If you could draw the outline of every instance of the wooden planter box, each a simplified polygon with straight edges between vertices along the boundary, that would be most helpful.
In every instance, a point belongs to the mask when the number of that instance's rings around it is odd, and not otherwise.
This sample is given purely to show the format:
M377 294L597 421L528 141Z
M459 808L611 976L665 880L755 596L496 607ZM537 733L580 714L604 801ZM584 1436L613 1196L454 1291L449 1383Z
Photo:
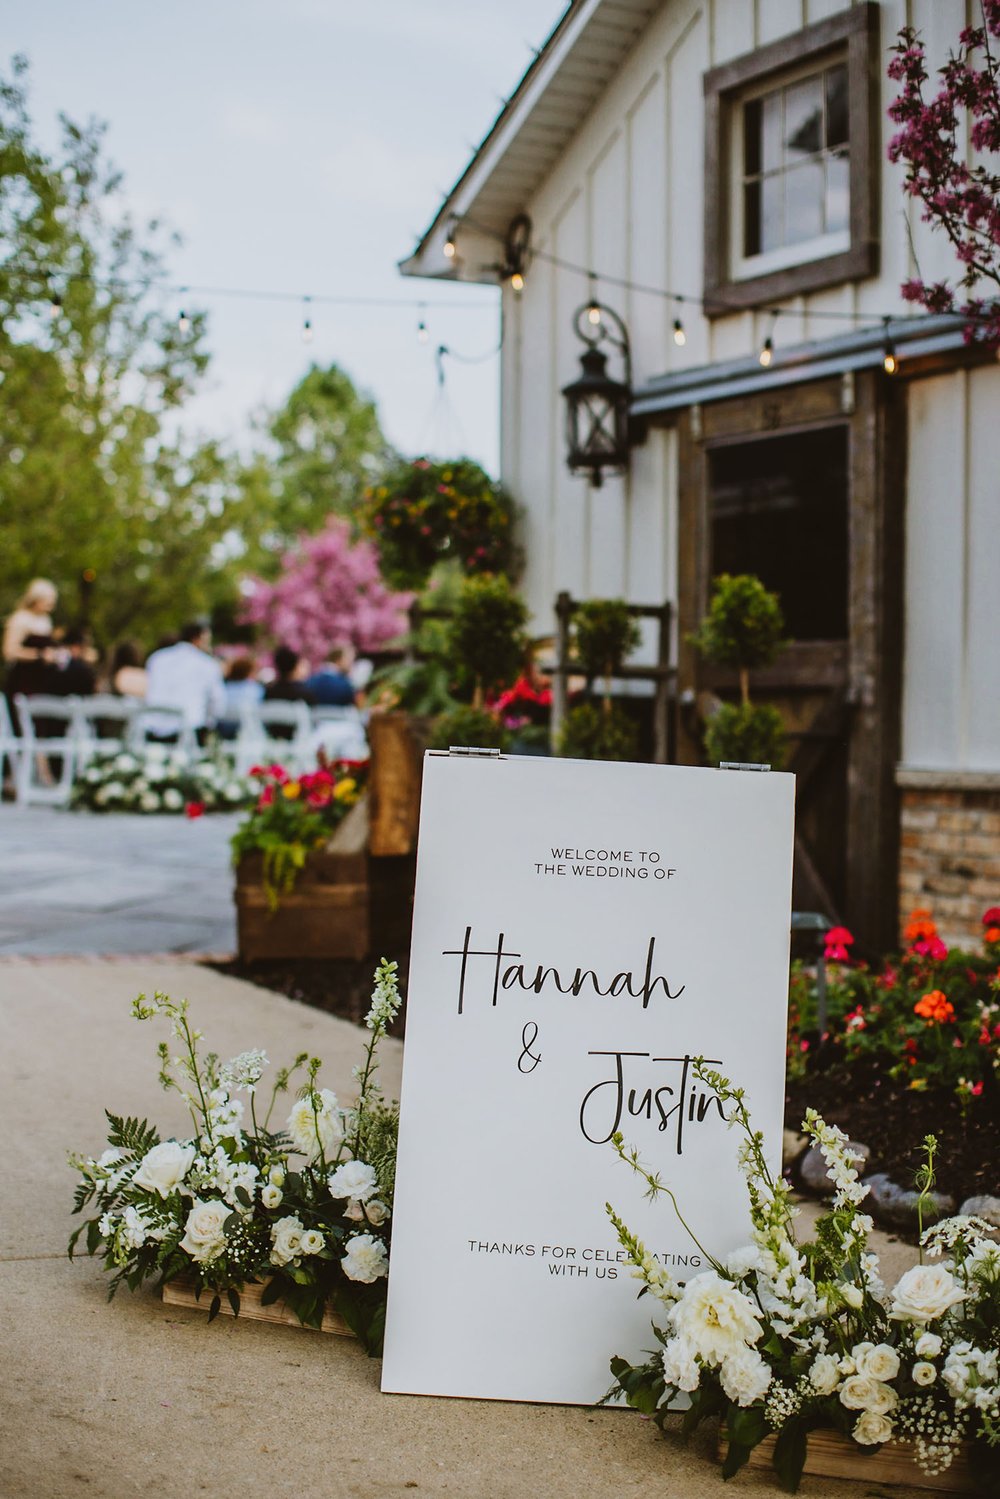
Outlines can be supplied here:
M265 1285L252 1283L246 1285L240 1293L240 1318L295 1327L307 1331L317 1331L301 1323L295 1313L281 1300L266 1306L260 1304ZM203 1289L200 1300L196 1297L195 1283L183 1280L171 1280L162 1287L162 1299L165 1304L207 1312L212 1302L212 1292ZM327 1308L320 1332L342 1336L354 1336L346 1322L336 1313ZM234 1315L226 1295L221 1296L220 1314L230 1316Z
M236 900L239 956L245 962L294 958L362 958L369 955L371 946L367 840L368 827L367 804L363 798L348 814L325 849L311 853L290 894L282 895L276 912L270 909L263 881L263 855L254 853L241 859L236 872Z
M413 854L416 848L419 816L423 756L430 729L430 720L417 718L404 712L372 713L368 727L370 753L369 790L370 805L370 852L373 857L399 857Z
M846 1436L836 1430L819 1428L809 1433L804 1474L859 1481L868 1484L903 1485L946 1493L983 1493L975 1485L965 1452L961 1446L949 1469L931 1477L920 1468L909 1444L892 1442L867 1454ZM773 1476L772 1458L776 1437L771 1436L753 1449L747 1467L767 1471ZM719 1442L719 1458L723 1459L728 1445L723 1430Z

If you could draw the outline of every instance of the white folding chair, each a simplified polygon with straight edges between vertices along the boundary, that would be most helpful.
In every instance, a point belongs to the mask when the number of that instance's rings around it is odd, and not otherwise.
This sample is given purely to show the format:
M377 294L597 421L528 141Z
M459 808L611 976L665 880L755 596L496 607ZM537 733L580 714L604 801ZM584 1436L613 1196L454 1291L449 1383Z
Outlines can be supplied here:
M15 705L22 731L22 749L16 777L17 801L22 804L67 805L70 799L80 744L79 711L80 699L72 696L32 695L15 694ZM51 762L54 758L60 762L58 777L54 775Z
M198 747L194 732L187 723L183 710L165 706L150 708L141 705L134 711L127 742L127 747L140 753L147 744L165 744L187 756L193 755Z
M253 765L267 761L277 762L294 771L306 769L311 763L311 723L309 707L304 701L269 701L243 704L239 733L232 745L237 776L246 776Z
M0 693L0 787L8 770L11 778L15 785L22 747L22 740L15 731L6 696Z
M97 694L80 700L78 720L80 736L79 763L82 767L97 754L115 754L131 746L133 723L141 705L139 699L110 694Z
M321 749L331 759L361 760L367 758L369 753L363 715L356 706L317 706L311 710L312 735L311 748L314 755Z

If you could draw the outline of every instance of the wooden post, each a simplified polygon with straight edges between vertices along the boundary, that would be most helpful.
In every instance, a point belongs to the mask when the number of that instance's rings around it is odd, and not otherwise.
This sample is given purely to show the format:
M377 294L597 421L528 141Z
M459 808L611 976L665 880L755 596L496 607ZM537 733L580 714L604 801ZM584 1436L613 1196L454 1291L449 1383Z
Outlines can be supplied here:
M419 723L405 712L372 713L368 728L371 759L369 794L370 808L370 854L374 857L410 855L416 849L424 746Z
M655 684L653 716L653 761L659 764L672 763L669 707L671 694L671 678L669 674L671 662L671 605L666 601L658 613L659 627L657 657L657 667L658 673Z
M573 608L573 601L568 591L561 591L557 597L555 608L557 622L555 671L553 675L550 738L551 749L555 752L562 726L566 716L568 692L568 677L567 672L569 652L569 626Z

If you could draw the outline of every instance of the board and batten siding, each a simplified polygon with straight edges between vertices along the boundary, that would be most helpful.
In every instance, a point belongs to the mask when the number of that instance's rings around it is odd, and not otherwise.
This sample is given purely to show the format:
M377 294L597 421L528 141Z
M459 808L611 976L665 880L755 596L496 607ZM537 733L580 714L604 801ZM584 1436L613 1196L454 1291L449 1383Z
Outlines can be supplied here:
M597 295L619 311L631 334L635 386L667 372L747 356L772 328L769 314L747 311L708 321L697 307L613 284L612 278L700 297L702 287L704 74L709 68L847 8L843 0L667 0L548 177L528 203L535 247L551 257L598 272ZM579 597L622 595L638 604L677 597L677 450L674 430L656 427L632 454L630 473L595 489L566 470L563 387L578 375L581 346L572 329L572 313L589 297L588 277L536 258L520 297L505 288L501 440L503 478L523 508L527 564L525 587L536 633L552 631L554 598L562 588ZM911 764L1000 766L1000 651L986 652L989 544L980 535L995 504L987 476L1000 473L996 436L983 412L997 383L991 372L950 376L911 387L904 760ZM954 271L947 239L930 231L901 191L902 171L884 159L891 126L884 113L896 89L881 71L880 276L796 298L778 320L774 338L783 345L823 339L853 326L823 313L854 314L859 325L888 313L910 311L899 295L899 283L917 271L932 280ZM936 67L972 16L972 0L882 0L881 45L885 56L903 24L921 29ZM928 577L945 523L943 507L961 522L965 551L957 560L950 545L932 589ZM952 459L954 431L967 432L969 457L959 472ZM929 693L920 656L941 664ZM673 343L673 320L682 316L687 344ZM955 404L962 405L964 428L953 426ZM992 707L976 700L989 681ZM651 660L651 631L641 654Z

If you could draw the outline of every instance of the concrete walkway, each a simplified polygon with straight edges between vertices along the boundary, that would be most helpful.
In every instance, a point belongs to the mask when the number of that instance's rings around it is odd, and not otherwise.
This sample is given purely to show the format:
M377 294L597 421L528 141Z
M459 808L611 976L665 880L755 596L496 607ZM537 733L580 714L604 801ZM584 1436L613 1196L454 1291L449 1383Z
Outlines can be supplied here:
M378 1366L350 1340L223 1317L208 1327L204 1313L165 1307L150 1291L105 1301L105 1275L92 1260L66 1260L73 1178L65 1163L67 1150L98 1152L105 1142L103 1108L152 1117L165 1129L183 1127L175 1102L156 1086L157 1022L133 1022L128 1009L135 992L159 988L188 998L208 1044L223 1055L262 1045L276 1066L303 1049L325 1058L325 1082L349 1098L352 1066L361 1056L363 1033L343 1021L193 964L175 960L50 962L0 960L0 1136L5 1141L3 1219L0 1231L0 1307L5 1373L0 1401L0 1499L116 1499L151 1494L170 1499L368 1499L411 1491L469 1499L621 1499L632 1494L667 1499L723 1499L724 1490L705 1438L685 1448L630 1412L380 1395ZM806 1478L803 1499L848 1499L847 1484ZM397 1092L401 1046L388 1042L382 1068L386 1092ZM744 1473L736 1483L741 1493L779 1493L767 1475ZM440 1316L461 1316L461 1307L440 1307Z
M229 843L239 815L217 814L192 821L172 815L99 814L5 804L0 805L0 954L231 953L235 948L235 920Z

